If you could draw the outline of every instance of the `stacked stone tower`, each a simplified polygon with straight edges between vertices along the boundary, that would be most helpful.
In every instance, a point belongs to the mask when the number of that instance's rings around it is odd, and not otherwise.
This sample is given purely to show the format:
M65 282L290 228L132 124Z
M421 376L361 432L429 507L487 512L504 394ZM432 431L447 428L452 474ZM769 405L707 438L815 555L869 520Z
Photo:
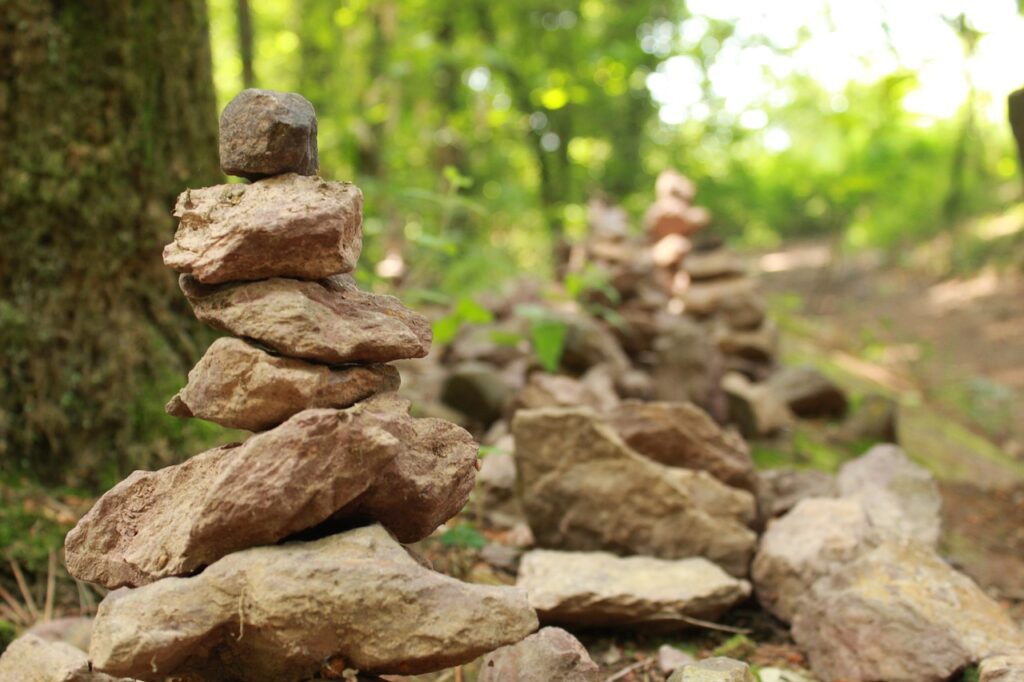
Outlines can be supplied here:
M98 611L89 655L95 670L136 679L286 681L341 676L349 669L372 674L416 674L449 667L523 638L537 627L536 615L516 588L472 586L423 568L401 545L426 537L463 507L473 486L478 446L464 429L442 420L410 418L407 403L395 394L400 377L389 361L426 356L431 342L430 323L392 297L359 291L350 275L361 252L362 195L356 186L317 178L316 120L312 106L298 94L246 89L227 106L221 118L220 157L224 171L254 181L185 191L174 208L181 225L163 254L199 319L229 334L213 343L188 377L187 385L166 405L169 413L256 432L242 443L220 446L160 471L136 471L102 497L66 538L66 564L74 577L113 589Z

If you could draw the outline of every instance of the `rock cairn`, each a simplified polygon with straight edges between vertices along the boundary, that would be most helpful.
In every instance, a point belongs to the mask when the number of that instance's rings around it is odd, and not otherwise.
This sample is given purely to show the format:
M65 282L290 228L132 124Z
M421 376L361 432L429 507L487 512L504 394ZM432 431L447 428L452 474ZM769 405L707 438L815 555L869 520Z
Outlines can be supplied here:
M180 273L180 285L199 319L230 335L215 341L188 376L188 384L166 405L169 413L256 432L244 442L214 448L164 470L135 472L103 496L66 537L66 566L76 578L114 589L98 608L89 654L94 671L138 679L282 681L341 676L347 668L371 674L419 674L462 663L527 636L538 627L535 613L517 588L469 585L425 568L400 545L424 538L464 507L474 482L478 447L468 432L446 420L410 418L408 402L396 396L399 374L389 362L426 356L431 342L430 323L392 297L359 291L350 275L361 252L362 195L355 185L317 178L316 118L309 102L297 94L247 89L229 104L221 117L220 155L225 172L255 181L184 191L174 210L181 224L164 253L165 263Z

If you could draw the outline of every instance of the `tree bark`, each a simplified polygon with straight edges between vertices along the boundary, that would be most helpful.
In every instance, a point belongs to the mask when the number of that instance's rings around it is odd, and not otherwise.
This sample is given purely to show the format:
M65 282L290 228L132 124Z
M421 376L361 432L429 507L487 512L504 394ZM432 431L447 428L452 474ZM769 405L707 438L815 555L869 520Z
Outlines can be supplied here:
M237 0L236 10L237 20L239 52L242 65L242 80L244 88L252 88L256 86L256 81L254 69L254 35L251 10L249 0Z
M216 116L205 0L61 2L0 0L0 223L0 467L30 468L47 478L86 482L116 467L145 464L157 441L181 432L179 426L162 412L162 404L199 352L202 332L187 310L172 274L161 265L161 249L174 233L170 210L180 190L218 182Z
M1017 145L1020 174L1024 183L1024 88L1012 92L1008 98L1008 118Z

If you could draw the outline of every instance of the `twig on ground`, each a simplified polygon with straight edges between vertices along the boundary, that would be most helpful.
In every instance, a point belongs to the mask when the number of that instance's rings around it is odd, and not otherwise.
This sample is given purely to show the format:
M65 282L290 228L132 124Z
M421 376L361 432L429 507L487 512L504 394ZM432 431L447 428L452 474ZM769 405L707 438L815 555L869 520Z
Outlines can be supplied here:
M725 625L699 619L679 614L678 618L683 621L694 626L736 634L750 635L753 631L752 629Z
M643 667L648 664L648 660L642 660L626 667L616 673L610 677L606 678L605 682L614 682L623 678L631 672L635 670Z

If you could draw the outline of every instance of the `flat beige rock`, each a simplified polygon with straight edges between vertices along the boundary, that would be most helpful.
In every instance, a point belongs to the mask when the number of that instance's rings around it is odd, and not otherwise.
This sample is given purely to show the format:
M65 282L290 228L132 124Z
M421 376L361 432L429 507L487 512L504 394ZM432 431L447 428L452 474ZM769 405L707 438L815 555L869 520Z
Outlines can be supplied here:
M361 252L362 194L352 183L332 182L291 173L266 179L250 185L231 184L186 191L179 196L174 213L180 220L173 242L163 249L164 265L208 284L279 277L318 279L353 270Z
M554 627L545 627L517 644L503 647L485 656L476 682L598 682L600 669L580 642L567 631Z
M324 672L353 668L369 673L421 674L464 663L499 647L520 641L536 629L538 621L523 592L515 588L467 584L420 566L381 526L369 526L313 541L250 549L228 555L193 578L169 578L141 588L113 592L101 603L96 617L90 656L97 671L149 680L191 675L192 679L252 682L288 682L308 679Z
M736 579L708 560L701 558L667 560L637 556L623 558L604 552L571 552L535 550L524 555L520 563L517 586L525 589L542 622L569 626L611 628L655 627L665 629L690 627L689 618L713 620L749 596L752 588L747 581Z
M131 682L124 678L117 678L98 672L90 671L87 653L67 643L48 640L30 633L20 637L10 644L0 657L0 682Z
M734 575L746 575L757 537L747 526L755 517L754 497L748 492L728 486L706 472L665 466L631 449L608 423L593 412L579 407L517 411L513 424L519 493L525 514L540 547L584 551L604 550L617 554L640 554L672 559L702 556L714 561Z
M278 425L300 411L311 408L345 408L378 394L398 390L401 379L397 369L389 365L351 365L334 367L273 355L239 339L222 336L211 345L195 367L189 372L188 383L166 406L167 413L180 417L199 417L228 427L253 431L262 431Z
M435 419L413 419L403 412L407 404L391 405L380 398L345 410L313 409L298 413L279 427L247 439L244 444L216 447L179 464L153 472L137 471L102 496L65 539L65 554L68 571L79 579L111 588L146 584L167 576L188 575L232 552L259 545L270 544L330 520L335 525L363 519L379 520L406 543L422 539L463 507L473 486L478 447L470 435L458 426Z
M382 363L400 359L424 357L429 351L432 335L430 323L426 318L406 308L394 297L363 292L357 289L351 277L342 275L316 281L277 278L247 283L207 286L184 274L179 281L198 319L216 328L240 337L250 338L286 356L330 364L363 363Z

